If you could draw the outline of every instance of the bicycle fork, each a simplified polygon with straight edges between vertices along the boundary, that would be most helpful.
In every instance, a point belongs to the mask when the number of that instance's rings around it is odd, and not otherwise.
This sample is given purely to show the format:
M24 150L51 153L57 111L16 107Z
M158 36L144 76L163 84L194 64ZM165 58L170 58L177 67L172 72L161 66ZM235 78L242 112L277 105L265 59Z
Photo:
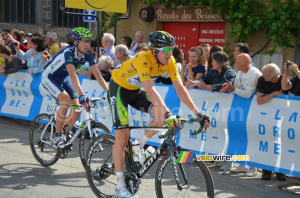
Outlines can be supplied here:
M177 186L178 189L181 190L189 188L189 187L185 171L183 166L180 162L179 165L178 163L179 169L183 177L183 179L185 183L184 185L180 185L180 183L177 169L176 164L176 159L174 155L173 149L175 148L171 146L170 149L170 155L171 159L170 159L173 166L174 173ZM175 150L176 155L178 155L177 150Z
M41 142L47 144L56 148L58 147L56 146L52 137L53 135L54 126L52 122L54 118L54 116L51 116L50 120L49 121L46 125L43 130L40 138ZM47 129L50 124L51 124L51 128L50 141L47 141L43 139L45 133ZM40 126L38 130L43 127L44 126Z

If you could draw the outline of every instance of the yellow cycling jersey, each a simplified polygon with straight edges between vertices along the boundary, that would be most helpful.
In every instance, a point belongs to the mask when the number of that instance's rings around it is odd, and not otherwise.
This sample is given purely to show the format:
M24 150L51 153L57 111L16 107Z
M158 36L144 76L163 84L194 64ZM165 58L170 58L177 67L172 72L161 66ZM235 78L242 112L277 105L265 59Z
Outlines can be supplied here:
M168 73L172 81L176 80L180 80L181 78L176 65L176 62L173 56L171 56L170 63L167 65L158 67L158 64L155 62L154 57L151 51L146 51L135 55L132 59L128 60L122 64L120 68L112 71L112 78L116 83L122 87L130 90L134 90L138 89L142 87L142 81L150 80L154 80L166 72Z

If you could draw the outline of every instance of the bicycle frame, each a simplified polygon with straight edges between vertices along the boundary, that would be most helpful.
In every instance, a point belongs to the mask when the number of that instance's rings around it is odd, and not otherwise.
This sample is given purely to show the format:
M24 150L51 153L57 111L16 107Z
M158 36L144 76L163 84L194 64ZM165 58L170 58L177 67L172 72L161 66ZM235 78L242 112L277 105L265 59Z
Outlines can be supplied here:
M140 178L142 178L163 153L165 151L169 148L171 156L171 158L172 160L174 156L173 155L175 147L176 147L175 136L179 130L176 126L176 128L172 129L172 132L162 144L161 146L157 148L153 154L144 162L144 165L137 170L139 168L137 168L135 163L133 160L132 145L130 139L128 142L127 146L126 146L128 154L128 160L130 164L133 171L133 172L137 173L137 177ZM159 128L157 127L129 127L130 131L132 129L143 129L147 128L148 129L168 129L164 127Z
M44 128L42 133L41 136L41 142L42 142L49 145L54 147L57 148L52 137L53 137L53 127L54 129L53 122L53 118L54 120L56 113L57 115L57 109L58 103L56 107L51 106L53 105L49 105L50 107L51 115L50 113L50 118L48 122ZM78 129L72 137L72 138L68 140L68 142L65 146L71 145L75 139L76 138L78 137L81 132L85 130L86 127L88 127L88 129L90 137L94 136L93 135L91 128L91 124L93 119L93 117L90 111L92 110L90 109L95 107L95 102L105 99L103 98L99 98L97 99L91 99L91 104L93 105L88 106L88 107L85 114L85 118L83 123L84 125L83 127ZM51 123L51 131L50 140L52 141L46 141L42 139L46 130ZM83 110L83 106L82 108L79 108L78 112L80 112ZM99 134L95 134L96 138L98 135ZM77 106L78 108L78 105L74 105ZM75 111L77 111L76 108Z
M167 134L166 138L160 147L158 147L152 155L145 161L143 166L138 169L133 159L132 144L130 138L126 147L126 151L128 152L128 160L130 164L131 168L134 173L136 173L138 178L142 178L147 172L163 153L165 151L169 148L170 158L172 161L175 179L176 180L177 188L180 190L185 189L189 187L185 171L182 165L183 164L178 164L180 170L183 176L184 181L185 183L184 185L180 185L179 180L179 178L176 165L176 160L174 154L176 154L177 156L176 150L181 147L177 147L175 138L177 133L179 132L185 122L195 121L198 122L197 119L192 118L190 119L182 119L182 124L179 126L172 129L167 129L171 132ZM131 126L133 127L129 127L129 130L136 129L166 129L168 128L162 127L135 127ZM200 133L200 129L196 132ZM202 128L200 126L201 130L202 132Z

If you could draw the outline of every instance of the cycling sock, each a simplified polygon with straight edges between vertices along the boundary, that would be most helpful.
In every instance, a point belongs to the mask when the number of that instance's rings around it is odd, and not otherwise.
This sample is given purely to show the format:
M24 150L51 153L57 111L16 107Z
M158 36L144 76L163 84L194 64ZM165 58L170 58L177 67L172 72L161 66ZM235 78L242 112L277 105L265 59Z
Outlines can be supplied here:
M144 133L138 140L140 144L140 148L144 148L144 146L149 139L147 136L146 137Z
M58 137L62 136L62 134L57 132L56 131L56 135L54 136Z
M116 172L117 180L117 190L121 190L122 188L126 187L125 180L124 172Z

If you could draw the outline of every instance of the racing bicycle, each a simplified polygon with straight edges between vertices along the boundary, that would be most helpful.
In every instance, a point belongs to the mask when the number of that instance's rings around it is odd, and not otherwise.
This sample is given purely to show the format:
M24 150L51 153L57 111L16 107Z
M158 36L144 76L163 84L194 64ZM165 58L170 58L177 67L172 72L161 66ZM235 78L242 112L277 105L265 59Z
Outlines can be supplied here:
M56 146L56 142L54 141L55 135L55 120L59 105L57 101L55 106L49 105L50 114L42 113L35 117L32 123L29 134L30 138L30 145L32 153L35 158L41 165L46 166L50 166L56 163L59 158L63 159L67 157L70 150L72 150L72 144L76 138L80 136L79 147L79 152L82 165L85 167L86 162L85 158L87 149L91 141L96 137L101 134L111 134L111 132L103 123L95 121L92 116L91 109L96 107L98 102L103 100L106 98L88 98L89 105L85 113L85 118L81 125L72 135L70 131L68 132L64 132L66 139L65 146L64 148L60 148ZM85 108L81 105L73 105L73 104L69 107L75 109L75 111L80 112Z
M134 162L133 155L131 138L130 137L125 150L125 161L124 170L126 186L131 193L134 194L139 190L139 186L142 181L141 179L156 161L162 156L161 160L156 171L155 180L155 188L157 197L161 198L166 197L197 197L195 198L206 197L214 198L214 183L210 171L207 166L203 161L197 161L195 154L190 163L176 163L177 159L180 158L181 151L187 151L176 145L176 136L185 123L190 122L197 122L200 124L200 128L195 132L191 132L192 135L199 134L203 128L197 118L190 118L188 119L182 119L180 126L172 129L152 127L129 127L130 130L135 129L167 129L167 132L163 135L159 136L159 138L165 138L161 146L157 148L153 154L142 164L138 162ZM89 185L97 197L113 197L116 187L117 180L114 167L112 149L115 141L115 137L109 134L103 134L94 139L90 145L87 152L86 174Z

